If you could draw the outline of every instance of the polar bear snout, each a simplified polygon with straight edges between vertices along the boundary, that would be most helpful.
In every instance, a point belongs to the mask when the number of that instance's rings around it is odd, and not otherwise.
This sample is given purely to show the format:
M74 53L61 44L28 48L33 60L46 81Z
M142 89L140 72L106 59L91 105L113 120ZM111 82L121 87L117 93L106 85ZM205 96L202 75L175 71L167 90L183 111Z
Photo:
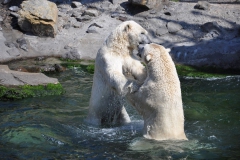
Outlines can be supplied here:
M138 47L138 51L137 56L141 58L142 58L142 54L144 50L144 46L146 46L144 44L140 44Z

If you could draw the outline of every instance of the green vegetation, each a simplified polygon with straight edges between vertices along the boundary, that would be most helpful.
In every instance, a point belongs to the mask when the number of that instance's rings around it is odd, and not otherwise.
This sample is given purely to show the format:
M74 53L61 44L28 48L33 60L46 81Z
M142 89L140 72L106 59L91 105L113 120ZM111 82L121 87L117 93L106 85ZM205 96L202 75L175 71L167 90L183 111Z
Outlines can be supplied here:
M239 71L230 70L226 70L212 67L196 67L183 65L177 64L176 67L177 71L179 76L193 77L204 78L209 78L214 77L218 78L225 77L230 75L234 75L239 74Z
M0 86L0 100L4 101L11 100L17 100L29 97L36 97L54 95L60 95L65 92L64 91L62 86L59 82L58 84L37 85L37 86L26 85L15 87L10 87Z
M61 58L62 62L61 65L67 68L76 68L74 67L80 68L85 71L92 74L94 73L94 61L90 60L86 61L66 61L62 59Z
M231 75L238 74L234 71L232 71L221 69L219 69L211 67L196 67L183 65L177 64L176 67L177 71L179 76L194 77L202 78L221 77L225 77ZM94 61L84 61L80 62L63 62L65 63L61 64L67 68L71 68L76 67L80 68L85 71L92 74L94 73ZM238 73L239 75L239 72Z

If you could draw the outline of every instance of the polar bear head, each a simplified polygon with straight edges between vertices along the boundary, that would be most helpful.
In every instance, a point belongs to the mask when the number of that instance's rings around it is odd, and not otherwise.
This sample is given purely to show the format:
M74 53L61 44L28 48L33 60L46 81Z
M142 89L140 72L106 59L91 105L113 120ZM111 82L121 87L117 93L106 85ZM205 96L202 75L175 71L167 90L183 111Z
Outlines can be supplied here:
M148 32L137 23L133 21L126 21L117 26L116 28L110 35L105 42L107 46L116 50L116 49L121 50L122 54L127 50L133 51L134 49L138 49L138 46L141 44L146 44L150 43L150 39L148 37Z
M146 64L148 64L151 60L156 59L154 60L159 60L159 59L161 55L159 54L168 53L172 50L170 48L166 48L160 45L159 45L152 43L150 44L140 45L137 56L141 59L140 60Z

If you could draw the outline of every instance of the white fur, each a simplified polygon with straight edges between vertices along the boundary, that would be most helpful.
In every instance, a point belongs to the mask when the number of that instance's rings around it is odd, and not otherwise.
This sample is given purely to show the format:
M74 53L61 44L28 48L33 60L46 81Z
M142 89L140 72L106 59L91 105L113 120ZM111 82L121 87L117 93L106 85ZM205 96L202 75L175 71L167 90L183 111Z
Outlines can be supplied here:
M95 70L93 79L93 83L91 95L87 120L88 122L97 125L103 124L108 124L127 123L131 121L124 107L123 102L123 97L127 94L129 85L133 91L138 89L143 82L146 77L146 73L145 68L139 61L132 58L133 50L136 49L139 44L142 40L142 36L143 34L147 35L147 31L135 22L133 21L126 21L119 25L109 36L103 45L99 50L96 57L95 64Z
M162 140L167 140L171 139L176 140L187 140L184 130L184 116L182 102L180 83L176 70L175 66L168 52L169 51L162 46L154 44L146 44L141 54L142 60L147 66L147 71L148 75L144 83L137 92L128 94L128 99L133 105L139 113L143 116L144 122L144 137L151 139Z

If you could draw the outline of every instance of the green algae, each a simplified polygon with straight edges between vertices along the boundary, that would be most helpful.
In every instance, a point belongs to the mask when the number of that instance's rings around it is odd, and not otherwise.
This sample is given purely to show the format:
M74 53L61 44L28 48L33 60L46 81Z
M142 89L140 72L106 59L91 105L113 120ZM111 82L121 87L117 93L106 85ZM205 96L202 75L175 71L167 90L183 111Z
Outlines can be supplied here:
M240 74L240 71L231 70L227 70L218 68L210 67L196 67L178 64L176 64L176 67L178 75L182 77L186 77L201 78L223 78L227 76L233 75ZM75 62L77 61L66 62L66 61L61 64L67 68L73 68L75 67L80 68L85 71L92 74L94 73L94 61L81 61Z
M223 78L227 76L235 75L239 75L240 71L236 70L228 70L219 68L211 67L197 67L184 65L178 64L176 64L176 67L178 75L184 77L202 78Z
M61 65L69 69L75 68L79 68L82 69L82 70L92 74L94 73L94 62L96 61L90 60L83 60L79 61L81 60L78 61L74 60L74 61L72 60L68 61L70 60L64 61L66 60L61 59L62 61Z
M39 85L33 86L29 85L17 86L12 87L10 86L6 87L4 86L0 86L0 100L3 101L13 100L17 100L30 97L51 96L49 95L60 95L64 93L64 90L61 84L60 83L56 84L50 84L52 83L45 85Z

